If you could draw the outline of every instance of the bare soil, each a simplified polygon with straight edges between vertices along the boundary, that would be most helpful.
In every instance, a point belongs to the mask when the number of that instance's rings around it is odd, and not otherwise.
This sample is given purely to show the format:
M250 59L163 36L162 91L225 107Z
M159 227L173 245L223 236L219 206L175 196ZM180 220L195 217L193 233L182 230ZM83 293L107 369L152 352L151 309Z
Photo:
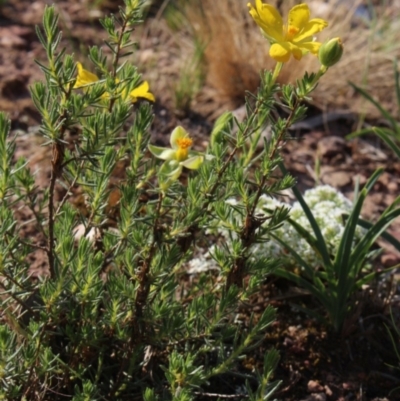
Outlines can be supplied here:
M244 313L261 311L268 303L278 308L278 320L266 334L264 345L242 363L244 371L250 371L262 363L264 351L273 346L280 350L281 360L274 378L283 381L276 398L289 401L380 400L400 399L400 390L389 393L400 384L400 372L388 365L398 366L384 323L389 323L389 303L392 302L395 319L400 318L398 298L390 296L397 287L398 273L373 286L360 297L359 309L340 336L328 331L314 320L295 309L294 305L313 306L310 296L301 292L283 280L269 279L263 290L252 303L243 309ZM316 182L329 184L339 189L351 199L356 179L362 185L376 168L384 167L385 171L367 200L363 213L365 217L373 220L397 197L400 185L400 162L374 137L349 141L344 138L356 127L357 116L341 112L322 113L316 108L312 108L307 119L292 130L293 140L288 142L284 150L286 165L298 181L302 190L312 187ZM37 134L40 117L30 98L29 86L43 78L35 60L45 61L45 53L36 36L35 25L40 25L46 1L8 0L0 8L0 109L8 113L12 121L12 134L17 136L17 157L28 157L30 166L36 173L37 184L42 187L48 186L50 155ZM56 1L64 34L63 45L81 60L88 46L102 43L106 35L97 20L105 13L117 11L118 1L103 2L101 9L96 9L90 1ZM206 143L213 123L208 117L211 109L217 109L221 104L216 96L213 103L197 101L193 109L184 116L179 117L171 107L171 101L162 93L155 93L157 101L154 107L155 121L152 129L155 142L165 143L171 130L178 124L185 126L197 139L200 147ZM212 394L234 394L238 383L225 382L221 379L210 386L209 393L198 399L212 398ZM386 249L377 264L377 269L393 266L400 262L400 256L386 244L381 243ZM32 257L32 269L40 272L47 264L43 254L36 252ZM27 226L22 235L40 240L40 233ZM156 43L162 48L162 38L151 36L151 29L144 43ZM390 232L400 241L400 220L390 227ZM145 60L148 49L138 48L138 60ZM317 157L321 163L318 177L314 168ZM150 18L154 18L159 9L155 6ZM21 212L18 217L22 220L30 217ZM160 57L167 57L164 50ZM167 60L162 65L169 66Z

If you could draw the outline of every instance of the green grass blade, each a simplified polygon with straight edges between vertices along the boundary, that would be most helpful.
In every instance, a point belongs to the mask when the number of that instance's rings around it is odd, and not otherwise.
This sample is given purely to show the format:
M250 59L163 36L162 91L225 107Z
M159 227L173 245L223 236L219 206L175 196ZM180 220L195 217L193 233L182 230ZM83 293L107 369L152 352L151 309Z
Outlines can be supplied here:
M355 232L357 225L358 219L361 212L362 206L367 194L366 187L361 192L358 198L356 203L353 208L346 223L344 231L340 241L338 249L336 255L335 254L334 266L339 282L346 279L346 277L348 274L349 259L353 245L353 241Z
M296 186L292 186L292 190L294 194L301 206L308 219L313 230L317 241L319 250L325 266L331 265L331 260L329 254L328 249L321 231L316 220L315 219L309 207L305 201L301 193ZM283 163L279 163L279 167L284 174L288 174L288 172L284 166Z
M386 240L386 241L392 245L399 251L400 251L400 241L399 241L389 233L385 231L381 233L381 237ZM370 229L374 224L360 218L358 221L358 224L362 227L368 229Z
M377 169L372 175L361 192L346 223L345 227L334 262L334 266L337 276L337 291L336 312L334 320L338 323L344 319L342 311L343 311L349 295L353 290L357 267L356 262L359 258L353 258L356 260L351 260L351 256L355 254L355 251L352 252L355 232L364 201L368 193L384 170L382 169ZM361 249L357 248L359 253L361 254Z
M383 172L383 168L376 170L369 179L360 194L346 222L345 229L342 236L337 253L335 256L334 266L340 283L344 283L348 274L347 266L351 266L350 259L354 236L358 221L365 198L379 177Z
M270 233L270 236L282 245L292 256L299 265L299 266L303 268L305 272L314 284L291 272L285 269L279 268L274 271L274 274L292 281L298 285L304 288L314 295L324 306L327 310L331 311L332 300L322 282L318 277L319 273L317 270L312 268L293 248L288 245L274 234Z
M373 133L379 136L381 140L382 140L398 155L396 148L398 149L398 145L393 141L392 137L400 141L400 133L395 133L392 129L380 127L372 127L364 129L352 133L346 136L346 139L352 139L364 135Z
M300 287L305 289L311 293L322 305L330 313L332 302L324 291L321 291L310 282L306 280L300 276L294 273L284 269L279 268L274 271L274 274L278 276L286 279L296 284Z
M367 192L369 192L375 184L377 180L384 171L384 169L382 168L378 168L378 169L374 171L374 172L368 180L364 188L368 189L367 190Z
M361 264L363 258L376 240L397 217L400 216L400 208L399 208L381 216L379 220L370 228L366 234L354 249L350 259L350 264L355 265Z
M398 268L399 266L400 265L396 265L379 271L369 273L358 280L357 279L356 284L357 288L361 288L363 285L367 284L377 277L378 277L393 270Z
M400 113L400 73L398 69L398 66L397 59L394 59L393 66L394 64L394 70L395 86L396 96L398 109L398 113Z
M291 224L296 231L304 238L313 250L315 252L323 259L319 247L319 243L316 238L311 235L306 229L295 221L290 218L286 221ZM332 263L330 263L327 267L324 262L324 267L326 271L329 278L333 279L333 272Z
M360 94L371 103L381 112L382 116L388 120L396 134L400 134L400 130L397 122L395 118L391 115L389 111L385 109L382 105L371 96L368 92L354 84L350 82L350 85Z
M373 132L373 127L369 127L371 128L367 128L356 131L348 135L346 135L346 139L351 140L349 139L353 139L356 137L363 136L361 135L371 134L372 130Z
M383 213L384 214L388 213L396 208L397 208L398 205L400 205L400 194L386 209Z
M394 133L391 132L391 135L388 135L387 130L382 129L382 128L375 127L374 126L373 131L379 138L383 140L396 155L400 160L400 147L394 142L390 136L393 136Z
M276 241L281 244L284 249L290 252L290 253L295 260L304 270L308 277L312 280L315 275L315 269L312 268L295 250L274 234L273 233L269 233L270 236Z
M358 199L360 191L360 176L356 176L354 189L353 194L353 199Z

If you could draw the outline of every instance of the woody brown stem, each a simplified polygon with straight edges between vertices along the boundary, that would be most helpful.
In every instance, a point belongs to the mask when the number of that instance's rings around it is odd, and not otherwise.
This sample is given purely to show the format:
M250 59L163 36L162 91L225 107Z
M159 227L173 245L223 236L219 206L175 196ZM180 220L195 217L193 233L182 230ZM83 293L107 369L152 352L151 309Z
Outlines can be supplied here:
M49 202L48 206L49 218L48 226L49 230L48 243L47 250L46 252L48 257L50 278L53 278L55 274L55 264L54 251L55 241L54 234L55 212L55 202L54 198L55 192L55 186L57 178L61 175L62 171L62 165L64 157L64 145L60 142L54 142L52 151L53 151L52 165L50 182L49 191ZM60 136L62 141L65 131L65 127L63 127Z
M147 302L150 288L150 279L149 274L151 265L159 238L160 229L159 225L159 221L163 198L163 193L160 191L156 211L155 220L153 226L152 241L146 258L141 262L140 269L138 276L139 287L136 294L134 315L132 325L132 335L129 341L126 345L128 357L121 363L113 389L109 392L109 398L112 399L115 395L118 389L124 369L136 346L140 345L143 339L143 335L146 331L145 323L142 320L144 308Z
M156 208L156 216L153 227L152 241L150 247L147 257L143 260L140 268L140 272L138 275L139 286L136 297L135 302L135 319L138 325L143 315L143 310L147 300L149 292L150 286L149 272L152 260L153 259L157 244L159 241L160 233L159 220L163 198L163 192L160 192L158 202ZM144 330L143 326L140 332L142 333Z
M267 182L269 174L264 174L260 182L257 187L256 195L252 205L246 216L243 229L241 236L241 241L244 249L242 256L241 256L235 260L233 268L228 273L226 284L228 290L232 285L236 285L239 289L243 287L243 281L247 271L246 267L247 257L243 256L248 250L254 242L253 240L257 229L265 222L266 218L258 218L255 216L257 204L262 193L263 189ZM284 126L278 135L276 143L269 156L269 160L273 160L284 138L284 135L289 127L299 103L297 100L289 115Z

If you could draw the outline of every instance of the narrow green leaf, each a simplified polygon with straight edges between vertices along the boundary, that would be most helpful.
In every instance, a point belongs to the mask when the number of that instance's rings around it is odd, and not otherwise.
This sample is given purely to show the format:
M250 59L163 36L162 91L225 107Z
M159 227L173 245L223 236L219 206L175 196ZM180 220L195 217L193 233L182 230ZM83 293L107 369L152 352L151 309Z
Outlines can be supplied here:
M316 238L311 235L306 229L295 221L290 218L286 220L295 228L295 229L307 242L316 253L322 258L322 255L319 248L319 243ZM330 262L327 266L324 262L324 267L330 277L332 274L333 267L331 261Z
M400 251L400 241L399 241L389 233L385 231L381 233L381 237L386 240L386 241L392 245L399 251ZM369 229L374 226L374 224L360 218L358 220L358 224L362 227L368 229Z
M310 279L312 280L315 275L316 270L311 267L296 251L277 236L271 232L269 235L282 245L284 249L289 251L297 263L303 268Z
M395 153L398 158L400 159L400 147L394 142L390 136L393 136L394 134L395 133L391 132L392 135L388 135L387 130L381 129L383 128L373 127L373 132L387 144L391 150Z
M382 233L400 214L400 208L399 208L381 216L381 217L368 231L353 251L349 263L353 265L359 264L364 256L368 251L372 245L376 240Z
M372 175L361 192L346 223L345 229L341 239L334 263L337 274L338 274L339 282L341 282L341 278L345 280L345 277L348 273L345 268L349 262L352 246L353 248L354 235L358 221L365 198L383 171L383 169L377 169Z
M355 231L357 226L358 219L361 212L362 206L367 194L367 191L365 187L361 192L359 197L346 223L344 231L341 238L337 252L335 256L334 267L339 283L343 283L345 282L351 268L349 261L349 259L353 245Z
M394 70L395 86L396 96L398 108L398 113L400 113L400 73L398 69L398 65L396 57L393 62Z
M378 169L374 171L374 172L368 180L366 184L365 185L366 190L367 188L367 192L369 192L375 184L377 180L384 171L384 169L382 168L378 168Z
M321 231L316 220L315 219L311 211L297 187L293 185L292 190L308 219L318 242L318 248L319 250L325 265L327 266L331 264L331 262L327 246L324 239ZM288 172L284 166L283 163L279 163L279 167L284 174L288 174Z
M390 123L394 131L398 134L400 134L400 128L396 120L392 116L389 111L388 111L365 90L350 82L350 85L360 94L377 108L381 113L383 117L387 119Z
M397 265L382 270L380 271L375 271L365 275L361 279L357 280L355 286L356 284L357 288L361 288L362 286L367 284L377 277L383 274L390 272L399 267L399 265Z
M336 303L336 315L335 320L339 326L341 326L340 322L344 319L343 311L350 293L352 292L359 267L357 263L362 257L360 248L356 248L360 254L358 258L351 258L355 253L354 249L352 253L355 231L364 201L368 193L384 170L382 169L377 169L372 175L361 192L346 223L345 229L342 236L337 253L335 257L334 266L337 276L338 281L337 285L338 289L338 295Z
M293 282L299 286L305 289L311 293L314 297L318 299L323 306L329 311L331 310L331 301L324 292L322 292L311 283L300 276L294 273L281 268L277 268L274 272L277 276L282 277Z

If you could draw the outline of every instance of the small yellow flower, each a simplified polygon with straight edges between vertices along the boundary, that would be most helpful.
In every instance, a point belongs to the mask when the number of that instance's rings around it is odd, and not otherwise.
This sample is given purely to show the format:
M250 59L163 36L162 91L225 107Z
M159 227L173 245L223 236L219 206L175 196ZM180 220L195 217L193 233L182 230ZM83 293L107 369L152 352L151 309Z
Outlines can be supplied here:
M74 87L74 89L78 89L96 82L100 79L94 74L84 69L81 63L77 61L77 68L78 72L76 81Z
M73 89L78 89L94 83L100 79L94 74L84 69L81 63L77 61L77 68L78 72L76 81ZM137 102L138 98L144 98L150 101L154 102L155 98L153 94L149 91L149 85L147 81L144 81L143 83L134 89L129 93L130 98L133 103ZM107 94L103 94L103 98L107 98L108 96ZM125 99L126 97L124 93L122 93L122 98ZM118 78L116 81L119 82Z
M317 18L310 20L310 11L307 4L300 4L295 6L290 10L287 25L283 24L282 18L277 9L271 5L262 3L262 0L255 0L255 8L249 3L248 5L250 14L261 29L271 44L269 53L272 58L279 62L288 62L292 54L296 60L300 60L304 54L310 52L317 56L321 43L313 41L313 36L329 25L325 20Z
M145 81L140 85L134 89L130 92L130 97L133 103L137 101L139 97L140 98L144 98L152 102L155 102L155 98L153 94L149 91L149 85L147 81Z
M183 167L194 170L200 168L200 167L204 160L204 155L198 152L191 151L191 149L193 142L189 135L182 126L178 126L171 132L170 141L171 148L167 148L149 145L150 152L156 157L165 161L160 170L160 175L167 177L167 182L175 181L180 175L182 173Z

